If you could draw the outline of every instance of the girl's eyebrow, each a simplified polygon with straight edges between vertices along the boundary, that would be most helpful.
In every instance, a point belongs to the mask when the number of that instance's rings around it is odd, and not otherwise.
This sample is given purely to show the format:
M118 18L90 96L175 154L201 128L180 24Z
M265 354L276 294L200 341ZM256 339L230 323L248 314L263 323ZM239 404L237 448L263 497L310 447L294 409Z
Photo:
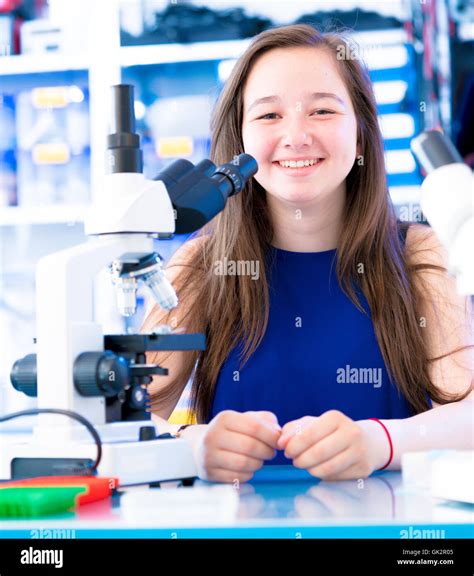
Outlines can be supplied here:
M335 100L344 106L346 106L344 102L340 97L333 93L325 92L314 92L309 96L309 100L313 101L316 100L326 98L334 99ZM247 110L247 113L256 106L267 103L279 102L281 101L281 97L277 95L273 95L271 96L267 96L257 99L251 104Z

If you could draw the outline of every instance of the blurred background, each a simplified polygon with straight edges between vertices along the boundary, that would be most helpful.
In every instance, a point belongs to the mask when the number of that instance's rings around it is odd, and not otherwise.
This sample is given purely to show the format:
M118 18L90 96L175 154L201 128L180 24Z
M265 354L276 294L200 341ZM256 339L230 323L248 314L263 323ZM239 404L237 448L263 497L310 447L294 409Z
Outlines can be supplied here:
M144 155L145 175L151 178L175 158L187 158L195 163L209 154L209 121L212 107L236 60L256 34L271 27L295 23L311 23L323 30L348 29L368 67L374 86L383 136L389 189L400 220L424 221L418 201L422 176L409 149L410 139L424 129L441 128L451 137L467 164L474 166L474 1L468 0L329 1L299 0L195 0L0 0L0 414L34 405L36 401L16 392L8 382L13 361L34 351L35 323L35 265L41 256L84 241L83 220L89 203L100 190L99 182L104 170L104 150L110 110L110 86L120 81L135 84L135 109ZM135 329L142 321L145 303L140 297L141 312L126 326L107 305L102 308L104 328L111 332ZM157 249L166 259L185 238L177 237L170 241L160 241Z

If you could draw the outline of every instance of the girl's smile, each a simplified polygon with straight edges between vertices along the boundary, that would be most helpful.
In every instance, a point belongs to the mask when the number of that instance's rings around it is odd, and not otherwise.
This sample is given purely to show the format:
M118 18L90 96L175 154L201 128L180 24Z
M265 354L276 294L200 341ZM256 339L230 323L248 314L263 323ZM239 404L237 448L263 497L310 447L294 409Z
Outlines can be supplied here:
M301 177L312 176L321 166L325 158L312 158L310 159L306 158L287 160L274 161L272 164L275 168L284 174L292 178L296 177L297 178Z

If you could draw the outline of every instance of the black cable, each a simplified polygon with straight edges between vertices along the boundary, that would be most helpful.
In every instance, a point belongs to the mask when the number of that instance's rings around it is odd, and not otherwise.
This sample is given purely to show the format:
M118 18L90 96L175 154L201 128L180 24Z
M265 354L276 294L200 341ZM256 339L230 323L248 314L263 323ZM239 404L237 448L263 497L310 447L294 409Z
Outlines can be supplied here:
M102 454L102 443L99 434L91 422L81 415L72 411L60 409L41 409L33 409L25 410L5 415L0 417L0 423L22 416L28 416L46 413L64 415L76 420L85 426L92 436L97 447L97 453L95 461L90 468L90 470L95 472L101 460Z

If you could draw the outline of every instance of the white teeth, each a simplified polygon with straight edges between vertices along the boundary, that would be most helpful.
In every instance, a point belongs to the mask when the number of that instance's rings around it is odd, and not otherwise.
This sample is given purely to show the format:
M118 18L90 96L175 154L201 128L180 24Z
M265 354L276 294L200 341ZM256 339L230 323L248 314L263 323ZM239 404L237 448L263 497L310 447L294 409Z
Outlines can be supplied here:
M298 160L300 161L289 160L279 161L280 166L290 168L300 168L308 166L311 166L319 162L321 160L308 159L310 160Z

